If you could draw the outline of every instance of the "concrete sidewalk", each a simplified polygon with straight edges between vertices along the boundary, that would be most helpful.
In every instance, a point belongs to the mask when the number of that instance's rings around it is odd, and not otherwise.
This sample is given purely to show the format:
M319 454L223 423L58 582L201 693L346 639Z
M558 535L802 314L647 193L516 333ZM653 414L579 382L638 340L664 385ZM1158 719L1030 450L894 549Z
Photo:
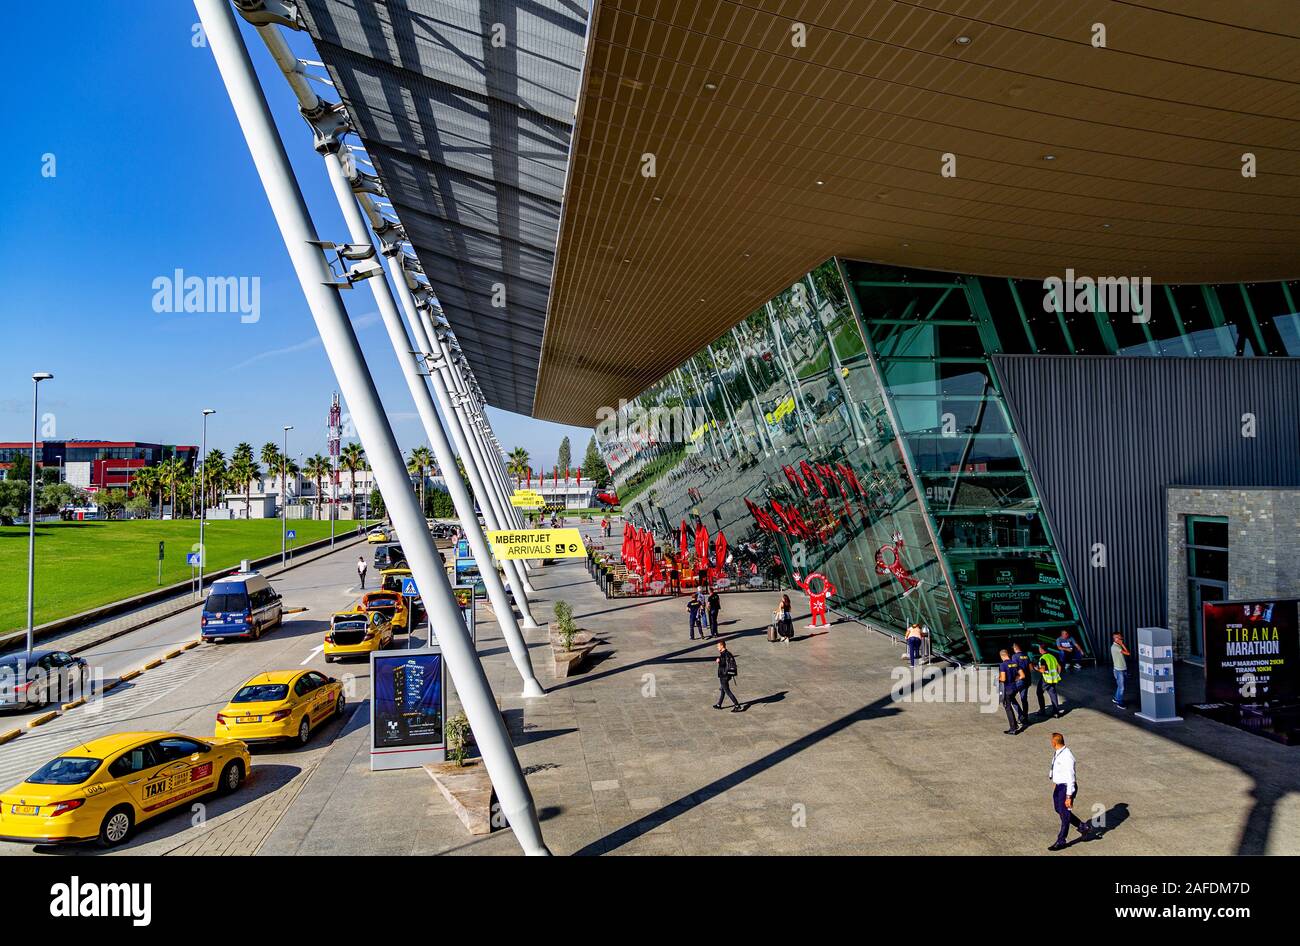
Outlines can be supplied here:
M799 638L789 646L767 643L764 633L776 595L732 594L723 597L722 629L740 664L736 694L749 705L745 713L716 712L715 643L688 640L685 599L604 599L579 561L566 561L533 573L542 598L534 612L542 621L560 598L572 603L580 625L607 639L590 670L568 681L553 680L544 630L528 635L535 668L549 695L525 702L496 625L480 611L479 648L529 779L549 845L556 854L634 853L1045 854L1058 829L1047 776L1050 732L1060 729L1079 758L1079 813L1105 817L1104 837L1056 855L1300 853L1300 775L1293 750L1200 718L1155 727L1110 706L1110 675L1102 669L1069 674L1064 682L1067 717L1035 723L1023 736L1004 736L1005 716L972 703L896 702L891 696L902 649L898 643L852 621L812 635L798 613ZM302 785L258 851L265 853L520 853L509 831L475 839L466 834L423 771L369 772L363 708Z

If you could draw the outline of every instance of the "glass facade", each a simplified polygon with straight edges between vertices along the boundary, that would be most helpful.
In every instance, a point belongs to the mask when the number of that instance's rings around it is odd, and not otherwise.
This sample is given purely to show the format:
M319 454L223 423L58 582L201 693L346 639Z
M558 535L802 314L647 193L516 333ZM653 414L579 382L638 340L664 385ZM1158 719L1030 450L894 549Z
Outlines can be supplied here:
M673 546L681 521L723 532L733 553L749 571L783 580L820 571L838 588L831 606L898 632L915 620L930 627L935 651L956 660L991 661L1010 640L1051 640L1066 628L1087 647L1079 612L990 358L999 353L1163 357L1300 355L1297 283L1174 286L1067 278L1060 282L974 277L831 260L739 322L596 430L628 516Z

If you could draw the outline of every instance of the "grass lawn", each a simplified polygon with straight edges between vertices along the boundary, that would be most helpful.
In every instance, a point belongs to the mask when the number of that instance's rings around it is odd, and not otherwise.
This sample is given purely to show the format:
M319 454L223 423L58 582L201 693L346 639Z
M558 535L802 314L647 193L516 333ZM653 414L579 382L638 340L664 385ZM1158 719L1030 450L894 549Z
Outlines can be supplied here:
M37 523L36 537L35 624L41 623L157 588L158 584L158 541L165 543L162 576L163 585L189 580L191 572L185 558L198 540L198 520L129 520L125 521ZM209 572L276 552L280 549L281 524L277 518L210 522L205 527ZM0 632L26 627L26 597L28 530L25 526L0 527ZM297 533L293 547L330 535L330 521L294 520L288 526ZM336 535L345 535L356 528L353 519L336 522Z

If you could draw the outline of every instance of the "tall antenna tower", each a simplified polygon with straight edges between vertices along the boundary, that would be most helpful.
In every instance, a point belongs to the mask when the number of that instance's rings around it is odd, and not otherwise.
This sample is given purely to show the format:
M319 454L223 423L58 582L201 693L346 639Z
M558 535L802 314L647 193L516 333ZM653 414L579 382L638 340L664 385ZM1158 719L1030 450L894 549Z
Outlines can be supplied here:
M331 502L337 502L339 479L339 465L341 438L341 412L338 393L334 391L329 414L327 432L327 446L332 469L332 493Z

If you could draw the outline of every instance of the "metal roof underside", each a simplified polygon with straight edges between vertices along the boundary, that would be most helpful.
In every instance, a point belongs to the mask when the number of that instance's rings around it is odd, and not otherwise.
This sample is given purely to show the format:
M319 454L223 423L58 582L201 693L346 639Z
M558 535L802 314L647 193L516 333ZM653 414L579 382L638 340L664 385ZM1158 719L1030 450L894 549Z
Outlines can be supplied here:
M590 0L303 0L303 15L311 34L488 402L495 406L524 414L532 413ZM492 305L495 284L505 285L505 308Z

